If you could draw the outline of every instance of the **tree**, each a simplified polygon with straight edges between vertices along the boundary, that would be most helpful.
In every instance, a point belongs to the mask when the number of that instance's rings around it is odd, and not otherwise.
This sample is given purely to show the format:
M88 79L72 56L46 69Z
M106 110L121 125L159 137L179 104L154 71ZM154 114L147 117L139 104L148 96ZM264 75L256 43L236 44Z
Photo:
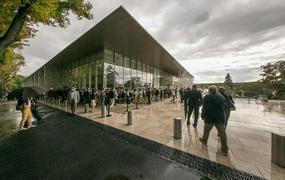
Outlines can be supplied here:
M273 89L271 90L275 91L275 98L278 99L285 99L285 61L278 61L274 63L269 63L265 65L261 66L262 71L263 72L259 75L262 76L261 82L266 83L268 84L268 88Z
M93 17L90 11L92 7L91 3L87 1L83 0L1 0L0 7L0 57L3 61L3 53L5 48L10 47L18 47L20 48L27 43L27 38L34 37L36 32L35 25L42 24L62 27L66 27L70 24L70 20L68 16L70 12L74 13L77 17L79 19L85 18L90 19Z
M285 83L285 61L278 61L274 63L270 63L261 66L262 71L263 72L259 75L262 76L261 82L278 83Z
M226 78L225 76L224 84L225 84L231 87L231 89L233 89L233 85L232 76L231 78L230 73L227 73Z
M2 95L6 90L11 90L12 87L13 89L13 85L11 84L15 83L15 78L19 69L24 63L24 58L18 53L13 50L15 49L10 48L6 48L4 52L3 53L4 64L0 66L0 87L1 87L0 91L2 91Z
M107 81L107 85L109 88L113 88L117 85L117 81L116 80L119 75L117 71L115 70L114 66L110 65L109 64L106 68Z
M271 63L267 63L269 64L263 65L261 66L262 70L262 73L259 75L263 77L262 80L262 82L268 82L266 83L270 82L273 83L277 82L277 72L276 65Z

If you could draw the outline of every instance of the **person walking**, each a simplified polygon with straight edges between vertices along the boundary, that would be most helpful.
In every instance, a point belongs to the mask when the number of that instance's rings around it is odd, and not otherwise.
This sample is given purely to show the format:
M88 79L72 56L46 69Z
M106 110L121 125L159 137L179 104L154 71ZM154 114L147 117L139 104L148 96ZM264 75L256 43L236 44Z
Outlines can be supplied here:
M171 103L176 103L175 98L176 100L176 94L175 90L171 90L171 92L172 98Z
M151 97L152 95L151 90L149 87L146 91L147 101L148 101L147 104L151 104Z
M37 119L37 123L39 124L40 123L42 118L41 117L37 110L38 105L37 104L37 100L35 98L31 97L30 99L31 103L31 111L33 116Z
M229 95L226 93L226 89L222 86L220 88L219 86L219 91L222 96L226 99L227 106L225 114L226 114L225 125L225 129L227 126L227 124L230 116L231 108L231 107L235 107L234 104L235 103L231 95Z
M110 110L113 110L115 103L115 93L113 89L111 88L108 93L109 104L110 106Z
M187 96L190 92L191 88L189 87L186 88L188 89L185 89L183 93L183 97L184 101L183 100L184 104L184 111L185 119L187 119L187 116L189 108L187 102Z
M184 89L182 86L179 90L180 102L181 103L183 103L184 99Z
M78 92L73 86L70 91L69 90L68 99L69 103L71 107L72 114L74 115L76 111L77 103L79 102L80 98L79 92Z
M225 115L227 107L226 99L221 95L217 93L217 87L215 86L210 86L209 89L209 94L204 97L203 101L202 114L201 116L204 121L204 128L203 137L198 138L203 144L207 144L208 139L211 129L212 131L213 126L215 126L221 139L221 150L224 156L227 156L228 152L227 137L226 133L225 126L226 115Z
M141 94L141 91L138 87L135 92L135 99L136 109L139 109L139 106Z
M187 126L190 126L190 118L193 111L194 111L194 120L193 127L196 129L199 116L199 109L202 104L202 94L198 89L197 85L193 85L191 90L187 92L186 99L188 108L187 122Z
M90 96L91 92L87 89L85 89L82 96L82 101L84 105L84 112L87 113L88 112L88 108L90 104L91 98Z
M97 95L95 90L93 89L91 92L90 97L91 101L90 99L90 111L88 112L92 112L91 113L95 111L96 101L96 97Z
M28 126L29 127L33 127L32 123L32 119L31 104L31 100L28 96L28 98L26 98L20 103L23 103L19 106L21 106L22 116L22 118L19 125L19 130L23 130L27 128L24 128L25 123L27 122Z

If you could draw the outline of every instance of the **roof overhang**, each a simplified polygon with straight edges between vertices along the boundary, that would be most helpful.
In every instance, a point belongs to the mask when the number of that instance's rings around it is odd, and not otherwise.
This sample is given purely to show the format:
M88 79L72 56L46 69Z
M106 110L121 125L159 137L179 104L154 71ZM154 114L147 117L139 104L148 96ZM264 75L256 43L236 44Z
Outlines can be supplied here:
M133 17L121 6L118 8L88 31L67 47L54 57L48 64L52 64L62 66L67 63L85 56L99 49L105 48L107 49L114 50L121 54L138 60L158 68L166 72L177 76L180 74L186 74L193 77L190 73L167 52Z

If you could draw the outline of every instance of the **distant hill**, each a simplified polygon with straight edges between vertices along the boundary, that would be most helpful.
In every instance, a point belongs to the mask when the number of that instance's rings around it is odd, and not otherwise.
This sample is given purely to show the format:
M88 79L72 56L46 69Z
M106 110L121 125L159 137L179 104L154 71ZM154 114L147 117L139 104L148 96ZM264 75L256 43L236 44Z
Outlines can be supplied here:
M226 87L227 92L231 93L237 96L254 97L261 96L265 96L269 98L269 99L273 98L274 99L285 99L285 96L281 95L276 96L276 91L281 91L285 92L285 88L284 90L285 85L283 84L269 83L260 82L257 81L253 82L244 82L234 83L232 84L232 88L226 84L222 83L203 83L197 84L200 89L206 89L210 86L212 85L216 85L217 87L222 86Z

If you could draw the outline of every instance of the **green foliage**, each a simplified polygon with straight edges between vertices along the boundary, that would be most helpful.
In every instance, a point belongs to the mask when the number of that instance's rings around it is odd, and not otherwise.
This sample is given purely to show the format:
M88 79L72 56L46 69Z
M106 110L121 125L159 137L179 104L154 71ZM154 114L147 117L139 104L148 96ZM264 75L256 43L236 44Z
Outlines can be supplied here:
M13 27L18 26L20 29L16 37L10 37L13 35L7 35L14 40L10 43L4 47L8 47L8 46L21 48L27 43L27 39L34 37L37 31L36 26L40 24L56 26L63 27L67 27L70 23L69 14L72 13L76 15L78 19L86 18L90 19L93 17L90 11L92 7L91 3L87 1L81 0L1 0L0 7L0 43L9 30L13 29ZM24 18L16 19L17 15L20 9L25 7L29 8L28 13ZM23 26L16 23L13 24L12 22L23 22ZM9 40L5 39L6 43ZM30 4L32 6L26 6ZM16 32L18 30L12 30ZM2 52L1 48L0 52Z
M270 84L270 87L274 93L274 98L279 99L285 99L285 61L280 61L273 63L269 63L260 67L262 68L262 73L259 75L262 76L261 82L262 82Z
M3 52L3 56L4 64L2 65L0 65L0 88L2 92L11 90L20 85L21 78L20 76L17 80L17 73L20 68L24 63L24 58L18 53L13 50L15 49L9 48L5 48L7 49Z
M233 89L233 85L232 76L231 78L230 73L226 73L228 74L225 76L224 84L232 89Z
M20 67L25 62L22 56L14 51L15 48L21 48L25 45L27 45L27 39L34 37L37 31L36 28L39 24L56 26L65 28L70 24L69 15L71 13L75 14L78 19L86 18L90 20L93 16L90 12L92 6L90 2L83 0L1 0L0 7L0 79L0 84L2 91L6 88L10 89L15 85L11 82L14 81L18 87L21 80L16 78L16 74ZM21 12L23 16L20 16Z

